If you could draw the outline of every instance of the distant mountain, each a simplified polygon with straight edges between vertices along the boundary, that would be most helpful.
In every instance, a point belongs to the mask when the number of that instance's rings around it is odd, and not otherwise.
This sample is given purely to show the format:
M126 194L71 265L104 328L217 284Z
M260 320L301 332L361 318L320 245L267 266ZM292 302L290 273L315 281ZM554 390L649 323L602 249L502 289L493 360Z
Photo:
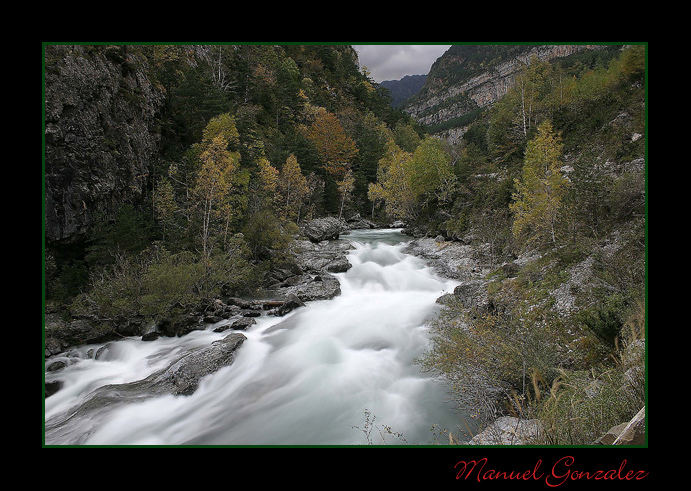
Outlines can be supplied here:
M425 85L403 104L402 109L426 127L431 133L445 136L450 141L455 141L462 136L465 127L480 115L482 110L501 98L513 85L516 76L533 55L545 62L576 55L585 51L606 50L614 52L621 48L616 46L584 45L454 45L432 64L425 81Z
M426 75L407 75L399 80L388 80L380 83L381 86L389 90L392 100L392 107L401 107L413 96L417 94L424 85L427 77Z

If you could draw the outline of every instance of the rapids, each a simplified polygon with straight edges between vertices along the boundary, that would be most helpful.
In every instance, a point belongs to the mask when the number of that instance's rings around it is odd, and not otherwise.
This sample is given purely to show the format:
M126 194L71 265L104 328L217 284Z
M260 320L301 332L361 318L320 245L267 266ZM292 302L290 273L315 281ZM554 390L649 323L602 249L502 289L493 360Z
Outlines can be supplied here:
M203 378L196 392L188 396L165 395L101 410L83 421L72 421L70 431L47 431L46 444L78 443L89 444L267 444L276 445L367 444L365 411L375 418L370 440L374 444L430 444L437 440L431 426L438 425L464 437L464 415L456 409L444 383L421 372L415 362L428 346L430 333L425 324L439 307L434 299L451 291L459 283L437 276L421 259L401 252L408 238L397 229L356 230L345 236L354 246L347 257L353 268L337 275L343 293L331 300L315 301L280 318L264 315L244 333L248 338L236 353L235 363ZM83 402L94 389L103 386L140 380L168 365L186 351L226 337L231 331L213 333L219 323L179 338L161 338L147 343L133 337L110 343L104 357L93 358L100 345L81 346L52 359L71 363L59 372L46 372L46 382L62 380L63 388L45 400L46 427ZM384 425L403 435L405 441L380 431Z

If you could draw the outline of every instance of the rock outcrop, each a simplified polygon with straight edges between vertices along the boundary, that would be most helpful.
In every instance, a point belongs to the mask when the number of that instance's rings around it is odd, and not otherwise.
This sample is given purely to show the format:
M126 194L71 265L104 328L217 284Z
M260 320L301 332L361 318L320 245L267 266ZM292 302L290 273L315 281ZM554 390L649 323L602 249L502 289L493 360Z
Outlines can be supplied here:
M423 125L436 125L460 119L471 113L496 102L514 85L516 76L529 60L534 56L543 61L567 56L588 49L602 49L602 46L590 45L497 46L468 46L458 45L451 48L435 62L420 93L405 105L404 109ZM465 131L464 123L460 123L439 133L453 143L459 141Z
M164 101L163 91L153 85L147 75L148 64L145 58L126 46L47 46L45 65L45 136L46 238L50 241L71 241L86 233L90 226L98 220L112 216L122 204L136 202L145 192L151 164L157 154L160 137L155 118Z

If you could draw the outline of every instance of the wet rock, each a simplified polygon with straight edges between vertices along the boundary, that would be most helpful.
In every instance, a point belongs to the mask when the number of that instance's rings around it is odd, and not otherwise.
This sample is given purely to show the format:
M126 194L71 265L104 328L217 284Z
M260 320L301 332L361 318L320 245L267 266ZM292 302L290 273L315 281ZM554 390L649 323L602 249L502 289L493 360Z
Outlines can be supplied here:
M230 329L235 330L244 330L252 325L256 324L256 319L249 317L243 317L238 319L231 323L225 324L214 329L214 332L220 333Z
M90 344L102 342L113 339L118 336L114 331L111 326L104 322L100 322L91 318L80 318L67 321L53 314L47 314L45 327L46 339L46 349L49 350L49 343L51 352L59 346L64 347L85 344Z
M328 263L324 268L327 271L335 273L342 272L346 272L352 266L345 257L340 257Z
M285 315L295 309L304 306L304 304L297 295L293 294L289 294L284 302L272 312L272 315L281 316Z
M46 371L51 372L55 371L60 370L66 367L67 365L65 362L61 361L55 361L46 367Z
M308 241L296 241L294 248L295 260L300 269L305 272L318 273L322 271L337 272L345 272L352 266L347 260L348 251L354 247L347 241L337 240L339 241L326 241L319 243L312 243Z
M244 317L257 317L261 316L261 311L253 310L243 310L239 313Z
M45 357L47 358L63 351L68 345L62 343L61 341L54 337L46 337L45 342Z
M155 331L153 332L147 333L142 336L141 340L144 341L152 341L157 339L160 337L160 333Z
M239 319L232 323L230 327L235 330L244 330L248 328L250 326L256 324L256 320L254 318L248 317L244 317L240 319Z
M326 217L312 220L303 226L302 231L303 235L313 242L320 242L326 240L335 240L339 238L340 233L350 229L345 221L330 217Z
M361 217L359 213L347 219L348 226L351 230L360 229L371 229L376 228L376 224L368 220Z
M300 301L304 302L316 300L331 299L341 293L340 284L337 278L328 273L323 272L313 277L307 275L303 282L293 286L290 286L274 290L276 295L287 299L291 294L298 297Z
M203 317L193 314L187 314L163 319L157 326L158 331L163 335L171 337L177 336L179 337L195 330L204 330Z
M167 367L152 374L147 378L131 383L107 385L99 388L92 392L88 399L74 410L46 421L45 429L46 441L63 441L73 435L77 427L85 440L101 421L99 417L107 410L132 402L138 402L165 394L182 395L189 395L195 392L202 378L220 369L233 363L238 349L247 338L241 333L232 333L226 337L207 346L194 349L185 353ZM74 443L83 443L80 440Z
M47 398L54 394L61 389L63 385L63 381L55 381L51 382L45 382L45 398Z
M405 228L406 226L406 225L403 221L397 220L388 225L391 228Z

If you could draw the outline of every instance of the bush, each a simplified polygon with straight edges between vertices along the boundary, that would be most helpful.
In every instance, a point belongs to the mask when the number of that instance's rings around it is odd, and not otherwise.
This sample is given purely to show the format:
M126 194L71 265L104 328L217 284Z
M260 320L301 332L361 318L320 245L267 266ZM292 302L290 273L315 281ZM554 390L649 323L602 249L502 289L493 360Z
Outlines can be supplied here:
M160 319L177 309L187 310L195 308L226 293L240 294L246 292L248 285L255 284L256 270L245 260L246 250L241 238L233 238L229 250L212 255L205 263L197 254L189 252L171 253L164 248L155 246L134 257L118 256L114 265L93 276L90 289L76 298L72 304L72 311L78 314L94 314L103 319L125 318L140 315L150 319Z

